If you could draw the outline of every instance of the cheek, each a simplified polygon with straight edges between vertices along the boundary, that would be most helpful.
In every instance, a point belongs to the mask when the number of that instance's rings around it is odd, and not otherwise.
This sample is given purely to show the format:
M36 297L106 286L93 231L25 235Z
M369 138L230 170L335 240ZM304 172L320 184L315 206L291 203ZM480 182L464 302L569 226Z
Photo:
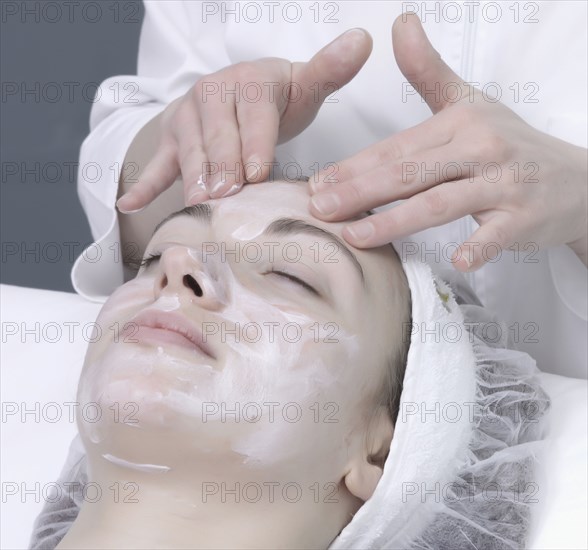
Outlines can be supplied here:
M93 335L87 349L78 387L77 399L81 406L78 422L80 430L94 444L103 439L113 416L125 418L124 414L119 415L116 411L135 411L139 408L141 400L139 393L141 388L132 384L132 380L141 372L146 373L152 371L156 362L153 350L149 353L125 342L129 337L124 335L123 331L129 319L137 312L153 301L153 278L142 277L125 283L112 294L102 308L95 322ZM156 402L162 381L153 376L149 378L150 385L144 388ZM137 423L137 415L133 414L129 424Z
M224 388L237 396L246 394L252 399L267 397L270 391L276 397L281 393L290 396L296 393L296 389L304 388L304 392L297 394L302 398L310 393L336 387L347 379L349 372L344 359L358 356L358 337L344 330L337 321L325 321L314 312L308 313L291 306L291 301L270 303L256 294L241 289L235 296L233 303L223 313L223 319L211 328L210 342L225 350L226 358L221 377L231 377L231 381L226 381Z
M335 322L318 321L303 314L274 307L243 295L233 311L227 311L227 318L236 333L219 330L217 341L228 348L227 360L219 376L215 397L207 403L207 421L215 423L218 430L230 430L235 421L242 424L238 436L232 438L231 449L244 457L245 462L255 464L267 464L296 461L301 464L318 455L342 451L345 447L345 440L354 428L362 390L356 382L361 356L358 336L342 330Z
M152 297L153 280L145 277L138 279L134 279L126 283L113 292L100 311L94 323L93 332L89 342L84 363L84 369L102 355L110 344L120 339L124 326L128 319L132 317L134 313L146 305Z

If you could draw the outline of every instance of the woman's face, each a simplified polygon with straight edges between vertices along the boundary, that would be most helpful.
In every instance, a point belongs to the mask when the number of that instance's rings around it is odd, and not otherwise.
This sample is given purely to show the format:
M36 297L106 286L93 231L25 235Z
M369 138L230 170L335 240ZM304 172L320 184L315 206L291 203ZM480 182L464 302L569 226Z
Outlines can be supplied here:
M306 185L297 183L275 182L246 186L239 194L192 208L193 215L179 214L158 227L144 255L157 257L111 295L97 318L100 338L89 345L77 394L80 404L96 403L102 415L97 422L92 414L79 414L80 432L88 450L118 463L150 465L157 471L173 469L191 460L208 461L220 467L302 468L306 464L322 479L343 471L350 455L364 445L365 430L388 359L400 344L399 287L406 283L397 276L401 268L390 247L371 250L353 249L340 238L343 224L325 223L308 214ZM170 330L142 326L157 323L144 312L158 313L160 324L188 328L198 345Z

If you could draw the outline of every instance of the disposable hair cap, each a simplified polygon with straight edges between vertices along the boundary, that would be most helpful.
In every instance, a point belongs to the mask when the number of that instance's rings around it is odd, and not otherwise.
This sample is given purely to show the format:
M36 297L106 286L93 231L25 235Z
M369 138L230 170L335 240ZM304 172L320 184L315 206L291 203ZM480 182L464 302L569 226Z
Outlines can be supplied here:
M500 323L481 305L461 275L455 271L434 275L429 265L410 257L402 262L409 284L412 302L411 337L398 417L383 475L374 492L330 546L330 550L353 548L493 549L523 547L531 524L533 507L538 502L534 468L544 433L544 416L549 407L549 398L539 385L535 361L527 354L514 350L505 325Z

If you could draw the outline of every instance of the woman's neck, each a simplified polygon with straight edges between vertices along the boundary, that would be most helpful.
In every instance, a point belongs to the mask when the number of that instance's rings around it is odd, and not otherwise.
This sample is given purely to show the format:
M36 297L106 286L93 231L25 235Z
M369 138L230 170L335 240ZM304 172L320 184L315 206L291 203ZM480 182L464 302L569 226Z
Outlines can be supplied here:
M115 465L102 459L91 469L90 482L85 486L83 503L79 515L57 549L190 548L326 548L357 509L359 503L342 486L329 485L325 480L294 479L290 476L269 475L265 472L248 470L241 476L213 475L203 469L190 467L190 472L178 470L151 472L138 471Z

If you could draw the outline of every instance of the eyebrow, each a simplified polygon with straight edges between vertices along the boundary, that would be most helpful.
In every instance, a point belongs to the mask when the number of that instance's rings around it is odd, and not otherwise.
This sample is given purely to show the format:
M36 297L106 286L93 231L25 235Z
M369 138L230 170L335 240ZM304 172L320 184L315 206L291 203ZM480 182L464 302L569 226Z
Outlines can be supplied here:
M212 219L212 209L207 203L200 203L198 204L189 206L172 213L157 224L151 236L151 239L159 229L165 224L175 218L182 216L190 216L198 220L206 223L210 223Z
M265 229L264 234L269 236L274 235L284 236L304 233L310 235L327 240L334 241L340 248L344 254L351 262L357 270L363 284L365 285L365 276L361 265L354 253L350 250L338 236L326 230L302 220L291 218L279 218L275 220Z
M268 225L262 234L269 236L274 235L284 236L298 234L306 234L315 236L319 238L335 242L343 253L351 262L356 269L364 287L365 285L365 277L363 269L355 254L346 246L342 239L331 232L302 220L287 217L283 217L275 220ZM158 223L153 232L151 237L165 224L175 218L183 216L190 216L197 220L210 224L212 220L213 210L207 203L200 203L198 204L189 206L172 213Z

